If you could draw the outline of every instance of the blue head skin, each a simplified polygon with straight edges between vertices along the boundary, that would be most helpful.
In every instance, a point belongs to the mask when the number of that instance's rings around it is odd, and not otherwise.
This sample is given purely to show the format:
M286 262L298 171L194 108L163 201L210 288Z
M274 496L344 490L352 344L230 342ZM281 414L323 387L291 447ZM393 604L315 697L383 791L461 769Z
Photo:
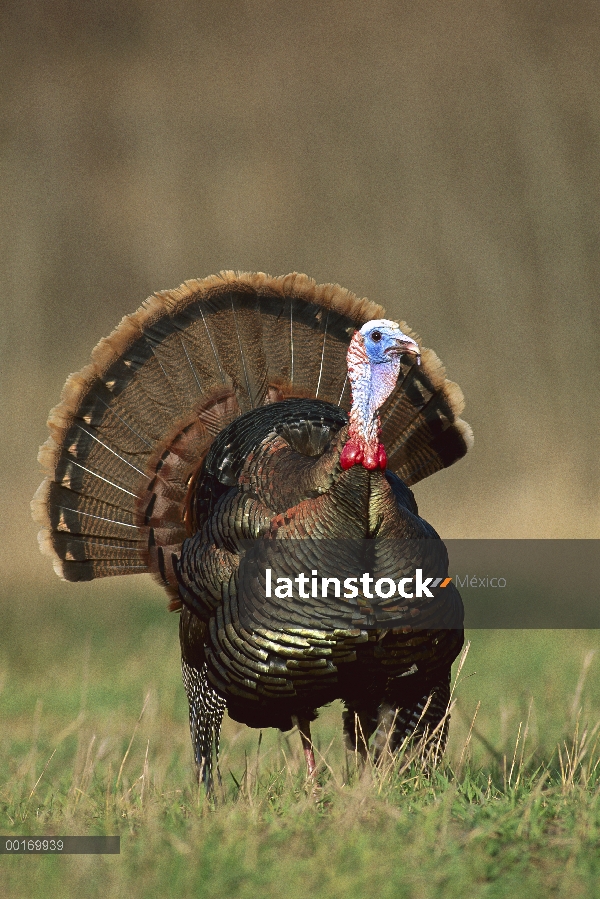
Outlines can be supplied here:
M365 350L371 364L387 364L392 363L404 353L409 353L417 356L417 364L419 361L420 351L417 343L401 331L397 323L390 320L381 319L368 321L358 332L363 338Z

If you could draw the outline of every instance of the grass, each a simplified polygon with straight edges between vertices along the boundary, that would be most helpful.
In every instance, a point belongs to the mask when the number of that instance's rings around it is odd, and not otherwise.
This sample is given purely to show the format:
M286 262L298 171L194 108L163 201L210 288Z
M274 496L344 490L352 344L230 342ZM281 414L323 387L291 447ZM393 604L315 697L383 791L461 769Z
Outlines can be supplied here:
M593 632L475 632L459 678L447 757L429 778L406 754L378 769L360 769L341 743L341 710L335 705L325 710L314 728L321 766L317 795L305 784L299 737L269 730L261 734L226 720L221 765L223 784L217 804L209 803L193 782L186 704L179 674L176 616L165 614L162 597L123 592L122 585L4 595L1 605L3 628L0 652L0 832L4 834L121 834L120 856L0 857L0 892L7 897L196 895L202 897L409 897L600 896L600 747L596 722L600 721L600 687L593 650L598 636Z

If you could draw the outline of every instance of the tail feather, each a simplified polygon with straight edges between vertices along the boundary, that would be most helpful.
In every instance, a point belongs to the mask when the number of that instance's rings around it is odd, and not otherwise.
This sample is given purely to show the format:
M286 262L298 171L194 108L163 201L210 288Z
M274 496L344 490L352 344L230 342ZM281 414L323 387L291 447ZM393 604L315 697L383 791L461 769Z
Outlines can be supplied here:
M242 413L263 404L267 388L266 361L263 350L264 335L260 313L254 296L235 290L227 298L219 297L209 305L212 337L218 356L237 397Z
M382 410L382 438L388 454L388 466L402 478L409 486L450 465L464 456L473 443L473 436L469 425L459 417L464 407L463 395L458 385L446 379L444 369L436 354L431 349L423 349L420 366L403 366L403 377L399 378L395 388ZM415 334L402 322L401 327L406 333L418 340Z
M352 331L368 320L385 316L384 309L335 285L320 285L298 273L276 278L261 274L225 272L200 281L188 281L178 289L154 294L95 348L90 365L67 379L60 404L50 414L50 435L39 456L47 475L32 504L34 516L42 525L40 544L54 557L56 570L69 581L150 570L175 595L176 581L171 562L186 535L186 498L188 487L216 435L241 412L290 397L317 398L349 409L351 396L347 376L346 353ZM382 425L391 468L411 484L460 457L469 443L469 427L459 419L461 392L446 380L436 355L425 350L421 368L409 367L383 410Z

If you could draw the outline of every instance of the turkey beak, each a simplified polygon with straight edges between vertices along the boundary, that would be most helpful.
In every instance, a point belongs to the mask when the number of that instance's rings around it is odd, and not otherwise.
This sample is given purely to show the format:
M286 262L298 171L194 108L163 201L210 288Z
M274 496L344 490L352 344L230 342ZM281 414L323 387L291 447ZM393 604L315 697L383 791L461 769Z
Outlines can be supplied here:
M411 338L403 334L402 337L396 339L395 345L393 349L394 353L400 355L408 354L416 356L416 361L417 365L420 365L421 359L421 352L417 343Z

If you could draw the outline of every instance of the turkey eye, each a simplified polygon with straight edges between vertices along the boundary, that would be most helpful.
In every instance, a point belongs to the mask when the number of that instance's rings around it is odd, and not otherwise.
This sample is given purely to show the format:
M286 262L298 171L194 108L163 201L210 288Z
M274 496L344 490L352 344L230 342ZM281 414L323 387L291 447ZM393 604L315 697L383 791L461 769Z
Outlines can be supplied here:
M382 335L381 332L376 330L377 331L373 331L371 335L371 339L376 342L378 342L382 339Z

